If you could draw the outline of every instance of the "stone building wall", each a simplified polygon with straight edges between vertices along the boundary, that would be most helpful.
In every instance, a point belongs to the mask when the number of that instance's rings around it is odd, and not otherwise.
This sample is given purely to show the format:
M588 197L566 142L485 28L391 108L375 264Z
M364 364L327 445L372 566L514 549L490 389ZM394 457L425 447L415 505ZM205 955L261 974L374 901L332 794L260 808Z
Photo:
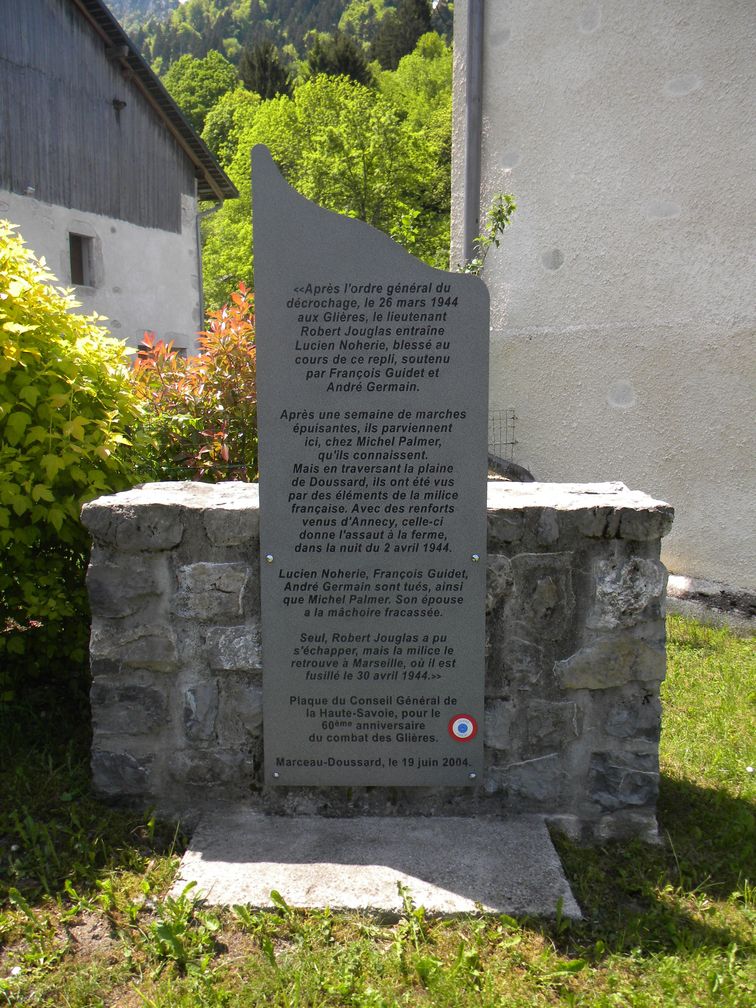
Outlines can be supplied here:
M136 348L147 330L154 332L157 337L191 353L196 352L198 330L202 325L200 302L199 253L196 222L197 204L193 196L181 196L181 230L176 233L52 204L31 197L8 192L0 188L0 216L17 225L21 236L37 257L44 257L50 269L62 286L74 286L80 313L103 315L111 335ZM71 277L69 238L71 232L91 239L91 284L75 286Z
M671 527L672 508L618 484L489 484L486 712L486 773L475 788L265 788L262 783L263 728L257 485L152 484L86 504L82 518L94 541L88 580L92 612L93 783L100 796L147 805L192 821L209 802L244 801L275 813L377 814L442 813L455 815L539 812L571 835L597 838L626 835L654 838L660 722L659 686L665 671L663 607L667 572L659 561L660 539Z
M756 318L753 294L753 139L755 3L745 0L490 0L484 3L480 212L483 220L497 192L513 193L518 209L501 245L490 249L481 275L491 295L490 408L512 408L517 416L515 460L543 481L624 480L681 507L661 555L671 572L756 593L756 523L741 520L752 511L755 492L753 402ZM452 265L463 262L463 206L467 159L465 137L467 86L474 77L467 46L468 0L454 0L454 126L452 146Z

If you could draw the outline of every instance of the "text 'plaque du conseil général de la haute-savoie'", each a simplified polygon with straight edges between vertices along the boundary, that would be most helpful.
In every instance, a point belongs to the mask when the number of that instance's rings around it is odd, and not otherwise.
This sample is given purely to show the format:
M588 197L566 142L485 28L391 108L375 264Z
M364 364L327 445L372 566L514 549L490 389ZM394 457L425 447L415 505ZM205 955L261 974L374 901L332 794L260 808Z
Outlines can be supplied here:
M379 231L359 221L324 210L298 194L283 179L265 146L252 153L260 474L260 518L265 766L266 783L293 786L473 786L482 771L487 444L488 294L479 278L436 270L420 262Z

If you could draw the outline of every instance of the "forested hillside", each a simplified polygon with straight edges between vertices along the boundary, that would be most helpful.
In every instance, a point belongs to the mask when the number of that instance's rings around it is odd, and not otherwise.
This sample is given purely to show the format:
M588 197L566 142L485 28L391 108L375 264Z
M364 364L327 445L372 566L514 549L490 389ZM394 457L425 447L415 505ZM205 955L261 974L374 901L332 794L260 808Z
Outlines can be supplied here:
M181 0L107 0L108 6L124 27L128 30L145 22L148 17L167 17L179 4Z
M257 143L266 143L290 183L304 195L327 208L359 218L385 231L416 255L439 267L448 265L450 182L452 53L446 35L451 26L451 4L419 0L192 0L177 6L170 0L119 0L132 9L125 19L131 34L187 116L236 184L241 196L207 212L202 225L205 298L210 308L223 304L240 281L253 286L253 264L249 151Z
M283 50L290 61L302 56L310 32L344 32L369 48L373 46L381 32L390 36L396 32L395 16L404 0L186 0L112 0L110 5L142 52L158 72L165 72L172 62L186 53L201 58L213 49L237 64L245 48L264 38ZM432 28L449 41L451 36L451 3L447 0L418 3L413 1L409 7L429 7Z

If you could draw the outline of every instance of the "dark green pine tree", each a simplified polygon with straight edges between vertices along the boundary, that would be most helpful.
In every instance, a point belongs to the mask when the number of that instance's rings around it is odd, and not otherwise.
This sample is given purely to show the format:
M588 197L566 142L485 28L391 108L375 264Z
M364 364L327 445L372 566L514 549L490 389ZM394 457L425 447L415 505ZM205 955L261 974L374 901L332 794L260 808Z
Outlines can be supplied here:
M384 69L395 70L401 58L414 50L420 36L431 30L431 0L398 0L395 11L389 10L382 18L371 49L371 56L379 62Z
M334 76L347 76L359 83L368 86L372 85L372 76L364 51L351 37L337 31L334 35L316 34L307 55L307 63L312 76L323 74Z
M239 76L248 89L260 95L264 101L280 94L291 95L291 78L286 68L282 65L279 51L272 41L263 40L244 50L239 63Z

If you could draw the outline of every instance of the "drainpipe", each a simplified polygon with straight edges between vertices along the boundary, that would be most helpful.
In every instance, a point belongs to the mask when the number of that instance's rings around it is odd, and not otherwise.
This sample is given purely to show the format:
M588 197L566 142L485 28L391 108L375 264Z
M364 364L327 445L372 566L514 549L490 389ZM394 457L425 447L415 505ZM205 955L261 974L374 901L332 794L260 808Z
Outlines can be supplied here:
M467 18L466 85L464 156L465 172L463 198L463 248L465 261L469 262L475 254L474 242L480 233L481 140L482 128L483 52L484 0L468 0Z

